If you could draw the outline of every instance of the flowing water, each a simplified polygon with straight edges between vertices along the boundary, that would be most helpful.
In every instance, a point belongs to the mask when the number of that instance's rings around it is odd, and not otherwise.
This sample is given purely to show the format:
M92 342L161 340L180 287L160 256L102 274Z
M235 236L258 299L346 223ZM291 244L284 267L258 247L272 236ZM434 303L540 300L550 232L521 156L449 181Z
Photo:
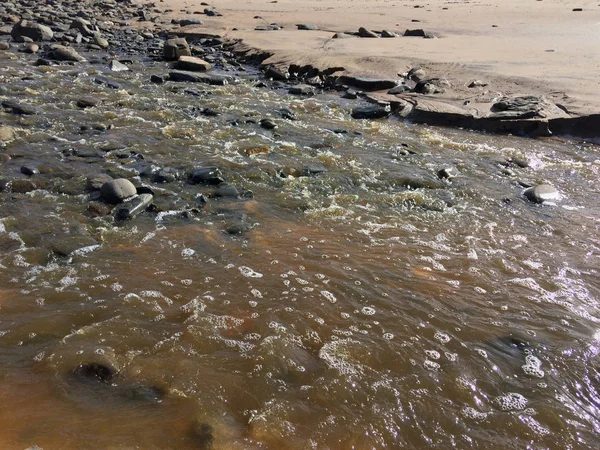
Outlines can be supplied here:
M600 444L600 328L598 267L600 206L598 202L599 147L558 138L535 140L407 124L399 120L355 121L348 116L353 104L330 92L306 99L287 95L285 89L256 88L254 76L238 72L238 83L220 87L186 84L150 84L149 74L164 71L163 63L134 63L132 72L107 75L123 85L118 91L94 84L91 78L106 70L103 65L35 67L25 58L3 54L0 72L0 100L15 99L37 106L41 114L21 117L3 112L0 121L17 128L20 137L1 150L13 159L0 167L3 179L24 179L19 167L30 162L42 171L32 178L40 190L0 194L0 449L20 449L36 444L44 448L242 449L501 448L597 448ZM91 217L87 178L101 172L153 187L157 208L121 225L110 217ZM218 166L231 185L254 194L233 200L210 198L204 208L195 201L198 193L210 197L212 189L180 181L158 184L137 176L150 164L185 171L204 166ZM563 195L555 205L536 205L523 199L521 182L551 182ZM115 366L119 371L107 384L76 375L74 368L93 362ZM79 240L92 242L65 256L56 253L57 244ZM78 109L74 101L90 93L102 101L96 108ZM436 170L451 165L461 173L450 181L436 178ZM279 128L269 132L253 122L272 116ZM224 230L241 219L249 230L232 236ZM284 106L296 112L297 121L282 119L278 112ZM214 118L200 113L207 106L222 113ZM313 176L295 176L308 166ZM95 132L97 122L113 127Z

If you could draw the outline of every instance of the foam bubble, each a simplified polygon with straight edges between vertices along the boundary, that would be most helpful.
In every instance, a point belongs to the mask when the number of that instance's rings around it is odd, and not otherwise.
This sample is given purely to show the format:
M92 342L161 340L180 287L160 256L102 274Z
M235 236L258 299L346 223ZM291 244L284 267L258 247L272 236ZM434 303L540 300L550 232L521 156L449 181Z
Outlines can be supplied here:
M495 398L493 401L494 404L504 411L519 411L525 409L528 401L525 397L520 394L516 393L508 393Z
M362 313L366 315L373 315L377 312L376 311L374 308L370 307L363 307L361 310Z
M526 355L526 363L522 367L525 374L533 377L542 378L544 377L545 373L541 368L542 362L536 357L532 355Z
M450 341L451 339L448 335L442 332L438 331L436 331L434 335L434 339L435 339L441 343L444 344Z
M264 275L255 271L249 267L245 266L240 266L238 269L243 276L249 278L262 278Z
M475 420L484 420L488 417L488 413L486 413L478 411L471 407L466 407L461 410L461 413L464 417Z
M426 355L430 358L436 360L440 359L440 353L434 350L425 350Z
M335 296L330 292L325 290L321 290L323 291L320 291L321 295L327 299L332 304L337 302L337 300Z
M440 364L439 364L436 362L429 360L425 360L423 366L428 370L434 371L438 371L440 368Z

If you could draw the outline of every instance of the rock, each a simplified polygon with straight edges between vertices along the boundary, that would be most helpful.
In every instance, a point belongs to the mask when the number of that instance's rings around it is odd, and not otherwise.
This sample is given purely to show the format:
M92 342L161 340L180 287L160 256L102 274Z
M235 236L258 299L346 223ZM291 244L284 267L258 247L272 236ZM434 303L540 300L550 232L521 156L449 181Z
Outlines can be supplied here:
M89 21L79 17L74 19L71 23L70 28L78 30L82 36L89 37L93 35L94 31L91 29L92 25Z
M106 363L89 362L78 365L72 372L77 376L85 379L98 381L108 383L112 381L119 371L117 366Z
M167 40L164 46L163 52L165 60L170 60L174 61L178 60L182 56L191 56L191 51L186 39L182 38L176 38Z
M399 85L391 89L387 92L388 94L393 95L404 93L411 91L411 88L407 85Z
M207 62L199 58L190 56L181 56L178 60L176 64L177 69L183 70L205 72L211 70L212 66Z
M316 25L312 24L298 24L296 25L298 30L307 30L312 31L319 30L319 29Z
M29 180L14 180L10 183L9 190L14 193L27 193L36 190L37 188L36 184Z
M218 186L213 192L213 197L218 198L239 198L239 193L238 189L233 186L223 183Z
M335 33L332 37L332 39L337 39L348 38L353 37L349 34L345 33L341 32L343 33Z
M256 26L254 30L257 31L276 31L280 29L280 26L275 24L271 24L273 25L262 25Z
M422 29L408 29L404 32L404 36L413 37L422 37L426 38L430 36L429 38L434 37L433 34Z
M10 50L10 45L9 43L4 41L0 41L0 51Z
M391 112L389 107L385 107L378 105L368 105L366 106L362 106L356 107L352 109L351 116L355 119L374 119L383 118L389 116Z
M13 114L22 115L32 115L40 113L38 109L30 105L25 104L7 100L2 102L3 107L11 110Z
M421 80L416 84L414 91L418 93L428 95L444 93L445 89L440 85L445 85L448 83L438 78L430 78Z
M253 227L243 219L239 219L232 222L226 226L225 231L231 235L235 235L242 234L250 230Z
M398 84L397 80L385 79L375 79L343 75L337 78L336 83L338 85L345 85L349 86L365 91L371 91L388 90L394 88Z
M189 179L191 183L196 184L218 185L225 181L219 169L215 167L209 167L207 168L199 168L195 170L192 174Z
M4 164L8 163L11 159L10 155L9 155L5 153L0 153L0 164Z
M108 67L111 71L115 72L119 72L130 71L129 67L122 63L117 60L111 60Z
M115 219L119 221L130 220L144 211L150 206L153 200L153 195L147 193L143 193L126 200L122 203L116 208Z
M381 35L382 38L395 38L399 36L395 33L387 30L382 30Z
M33 54L38 52L39 51L39 47L37 44L31 43L27 43L29 44L24 44L20 49L19 51L26 53Z
M169 183L177 181L180 178L181 174L177 169L166 167L168 168L162 168L152 174L152 181L156 183Z
M458 170L454 167L445 167L438 170L437 173L438 178L443 179L450 179L455 178L459 174Z
M110 181L112 181L112 177L106 174L99 174L88 177L87 183L88 185L88 189L93 190L100 190L104 184Z
M109 181L102 186L100 190L101 197L107 202L113 204L117 204L130 197L134 196L137 192L135 187L129 180L121 178Z
M553 201L560 200L560 194L553 186L546 184L542 184L524 190L523 195L530 201L536 203L543 203L547 201Z
M77 100L76 105L81 108L93 107L98 105L101 101L95 97L90 96L86 96Z
M264 67L264 73L265 77L280 81L285 81L289 79L290 75L287 70L283 70L272 65Z
M364 38L379 38L379 36L375 33L374 32L363 27L361 27L360 29L359 27L358 33L359 37Z
M222 14L215 10L211 8L205 8L203 13L210 17L222 16Z
M157 386L137 385L126 387L125 396L132 401L136 401L152 403L159 403L166 397L167 393L165 390Z
M213 85L227 85L230 79L228 76L209 73L203 73L183 71L174 70L169 72L170 79L171 81L188 82L199 82L208 84Z
M32 445L34 446L29 447L26 449L24 450L44 450L44 449L36 445Z
M179 23L180 26L183 27L191 25L203 25L203 21L199 19L182 19Z
M488 83L483 82L479 80L473 80L468 86L469 88L480 87L484 87L488 86Z
M283 108L279 110L279 112L282 118L293 121L297 120L297 117L296 113L289 108Z
M503 118L508 119L519 118L521 119L539 117L545 117L556 114L566 114L562 110L546 101L544 97L540 96L517 96L515 97L504 97L492 105L491 111L496 118Z
M27 164L22 166L21 165L20 172L24 174L30 176L41 173L37 167Z
M214 430L212 426L197 419L190 426L189 434L190 438L194 441L198 449L203 450L208 450L213 448L214 434Z
M71 61L80 62L86 60L82 56L77 53L73 48L63 46L63 45L54 44L50 48L49 52L46 54L49 58L60 61Z
M0 142L7 142L12 141L15 137L15 133L13 128L8 126L0 126Z
M161 84L162 84L169 80L169 75L165 74L158 75L154 74L155 75L151 75L150 81L154 83Z
M109 87L109 88L118 90L122 87L120 83L111 80L106 77L102 76L95 76L93 79L94 83L101 85L103 85Z
M293 95L297 95L308 96L314 95L315 91L314 87L305 84L301 84L299 85L293 86L289 88L288 92Z
M92 217L102 217L106 216L111 213L112 207L104 203L98 202L90 202L87 208L88 214Z
M266 129L271 130L277 128L277 125L273 120L265 118L266 119L261 119L260 124L261 127Z
M109 46L109 42L98 33L94 33L93 38L96 45L103 49L107 49Z
M22 20L13 26L11 33L11 37L18 42L23 42L23 38L26 37L34 41L49 41L53 39L54 34L50 27L36 23L30 22L26 20Z
M407 76L407 77L413 81L418 82L426 78L427 75L424 69L423 69L419 66L415 66L408 71Z
M53 236L49 241L51 250L58 255L63 256L68 256L80 249L97 245L99 244L95 239L89 236L75 236L67 235L65 236Z

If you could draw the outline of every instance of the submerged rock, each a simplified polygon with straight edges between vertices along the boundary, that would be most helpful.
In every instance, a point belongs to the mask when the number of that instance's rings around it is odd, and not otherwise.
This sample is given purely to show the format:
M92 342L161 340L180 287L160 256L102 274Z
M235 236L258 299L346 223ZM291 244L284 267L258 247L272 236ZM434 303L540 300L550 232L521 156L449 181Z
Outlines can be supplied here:
M356 107L352 109L351 116L355 119L377 119L386 117L391 114L390 108L378 105L368 105L366 106L362 106Z
M129 399L135 401L151 403L161 403L168 393L165 390L157 386L137 385L133 385L135 386L130 386L125 389L125 396Z
M214 430L212 426L200 420L196 419L191 425L189 430L189 434L192 439L201 450L208 450L213 448L214 436Z
M72 48L61 45L55 44L50 47L50 51L46 54L50 58L59 61L67 61L80 62L86 60L80 55Z
M128 199L122 203L116 208L115 217L116 220L121 221L130 220L138 215L147 209L151 204L153 200L153 195L146 193L144 193Z
M77 366L72 372L77 376L86 379L108 383L113 380L113 379L119 371L117 366L104 363L89 362L91 363L84 363Z
M190 177L190 182L194 184L198 184L217 185L223 183L225 180L222 175L219 169L215 167L209 167L207 168L199 168L194 171Z
M222 75L215 74L209 73L201 73L177 70L169 71L170 81L187 82L197 82L204 83L212 85L226 85L229 81L229 77Z

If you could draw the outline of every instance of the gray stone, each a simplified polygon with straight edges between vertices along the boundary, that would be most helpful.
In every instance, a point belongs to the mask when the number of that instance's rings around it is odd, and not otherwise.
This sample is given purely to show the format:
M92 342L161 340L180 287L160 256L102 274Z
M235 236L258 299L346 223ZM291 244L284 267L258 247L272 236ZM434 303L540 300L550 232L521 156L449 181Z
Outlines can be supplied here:
M395 38L399 36L395 33L387 30L382 30L381 35L381 37L386 38Z
M297 95L307 96L314 95L315 91L315 90L312 86L303 84L302 84L290 87L288 91L290 94Z
M360 27L358 31L358 35L362 38L379 38L379 36L377 34L370 30L363 27Z
M50 47L50 51L48 53L48 57L55 60L62 61L69 61L80 62L86 60L72 48L61 45L55 44Z
M203 25L203 21L199 19L184 19L180 21L179 24L182 27L192 25Z
M0 126L0 142L7 142L12 141L15 137L15 133L13 128L8 126Z
M353 108L351 115L354 119L377 119L386 117L390 115L390 108L378 105L369 105L365 106L361 106Z
M218 198L239 198L239 193L238 189L232 186L225 184L221 184L215 189L213 193L213 197Z
M171 81L188 82L197 82L209 84L214 85L227 85L230 79L228 76L209 73L201 73L184 71L174 70L169 72L170 79Z
M111 60L109 64L109 69L114 72L118 72L129 71L129 67L122 63L117 60Z
M25 104L7 100L2 102L2 106L6 108L11 110L13 114L22 115L31 115L38 114L39 110L35 107Z
M194 171L190 178L190 182L194 184L198 184L217 185L222 183L225 181L219 169L215 167L210 167L206 168L199 168Z
M459 173L457 169L455 167L449 166L450 167L445 167L438 170L437 173L438 178L443 179L451 179L456 177Z
M81 108L93 107L98 105L101 101L95 97L90 96L86 96L77 100L76 105Z
M546 184L541 184L524 190L523 195L530 201L536 203L543 203L547 201L555 201L560 200L560 194L553 186Z
M91 28L92 26L91 22L88 21L82 18L75 18L72 22L70 26L71 29L75 29L79 31L83 36L88 37L92 36L94 32Z
M21 165L20 172L24 174L30 176L32 176L40 173L39 169L32 165L26 164L22 166Z
M115 219L120 221L129 220L140 214L142 212L146 210L151 204L153 200L153 195L146 193L144 193L133 197L120 204L116 209L115 215Z
M164 46L163 50L165 59L173 61L178 60L182 56L191 56L191 51L186 39L182 38L176 38L167 40Z
M106 174L100 174L88 177L88 188L92 190L100 190L104 184L112 180L112 179L113 178Z
M298 24L296 25L298 30L304 30L315 31L320 29L314 24Z
M11 33L13 39L18 42L23 42L23 38L26 37L34 41L49 41L53 39L54 34L50 27L25 20L22 20L13 26Z
M137 191L134 185L129 180L121 178L113 180L107 182L101 187L100 192L102 198L109 203L113 204L117 204L130 197L136 195Z
M411 91L411 88L407 85L399 85L389 90L387 93L393 95L405 93Z

